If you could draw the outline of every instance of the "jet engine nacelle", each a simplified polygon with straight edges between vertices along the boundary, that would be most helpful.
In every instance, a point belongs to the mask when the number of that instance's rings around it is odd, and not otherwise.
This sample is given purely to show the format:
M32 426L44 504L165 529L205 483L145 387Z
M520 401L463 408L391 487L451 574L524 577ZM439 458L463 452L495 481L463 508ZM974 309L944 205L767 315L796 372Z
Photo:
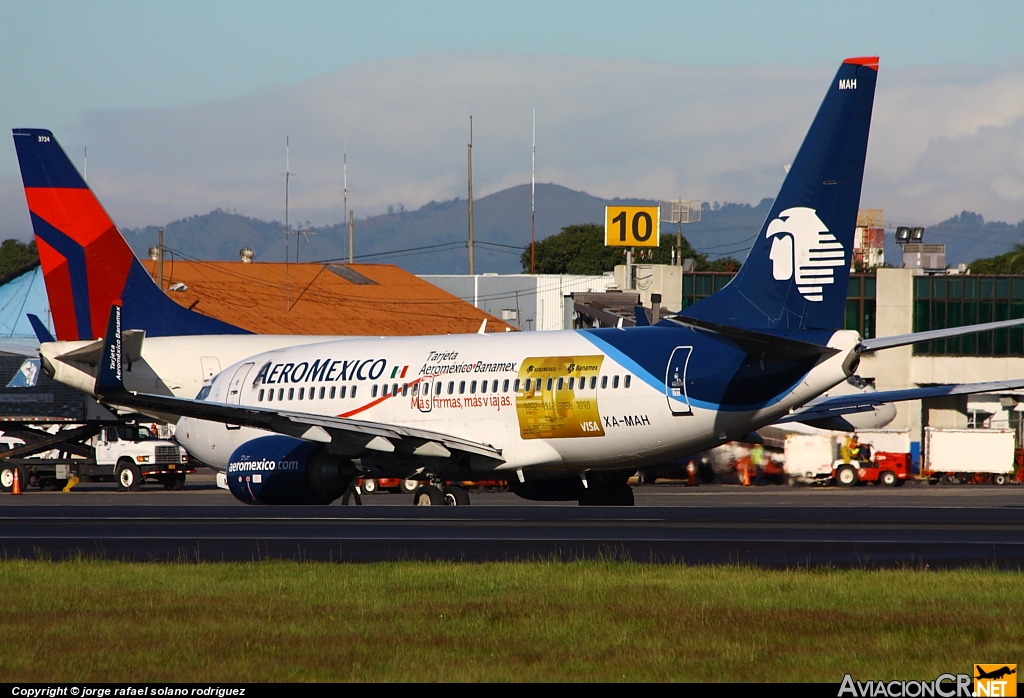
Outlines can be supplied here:
M251 440L238 447L232 454L226 470L228 488L237 499L248 504L328 504L342 496L358 472L351 460L328 453L324 445L281 435L269 435Z

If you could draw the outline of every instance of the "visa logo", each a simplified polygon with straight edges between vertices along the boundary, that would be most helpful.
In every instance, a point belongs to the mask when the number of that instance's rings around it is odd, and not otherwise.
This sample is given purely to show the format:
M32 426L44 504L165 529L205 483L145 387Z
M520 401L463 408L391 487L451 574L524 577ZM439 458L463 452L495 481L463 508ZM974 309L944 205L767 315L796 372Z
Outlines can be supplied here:
M592 421L582 421L581 424L582 431L587 432L600 432L600 426L598 422Z
M839 79L839 90L857 89L857 83L856 79Z

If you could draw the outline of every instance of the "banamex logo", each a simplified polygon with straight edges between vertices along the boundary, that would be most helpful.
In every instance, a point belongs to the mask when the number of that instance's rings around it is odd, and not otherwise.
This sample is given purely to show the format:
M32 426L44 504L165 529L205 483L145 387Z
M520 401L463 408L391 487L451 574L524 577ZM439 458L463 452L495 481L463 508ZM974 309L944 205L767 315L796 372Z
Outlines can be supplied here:
M802 207L794 207L782 211L777 219L770 222L766 234L767 239L774 237L769 256L773 264L773 278L781 282L795 278L798 290L807 300L818 302L823 301L823 287L834 283L833 268L844 266L845 254L842 244L832 235L813 209Z

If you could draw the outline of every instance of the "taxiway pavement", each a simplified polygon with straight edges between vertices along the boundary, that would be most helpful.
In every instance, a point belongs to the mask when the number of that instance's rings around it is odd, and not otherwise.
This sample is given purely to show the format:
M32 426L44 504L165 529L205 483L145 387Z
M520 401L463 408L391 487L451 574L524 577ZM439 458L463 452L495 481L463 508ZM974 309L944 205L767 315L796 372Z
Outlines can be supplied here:
M116 493L110 484L81 485L72 493L31 491L21 496L0 495L0 554L8 558L64 559L81 555L130 560L238 560L291 559L363 562L400 559L491 560L575 559L601 556L642 561L727 564L740 563L775 567L808 566L992 566L1015 569L1024 566L1024 487L938 486L911 484L902 488L861 487L852 489L767 487L651 485L635 487L636 507L579 507L573 503L530 503L508 493L474 492L470 507L412 507L410 495L383 493L363 496L363 506L291 507L255 507L238 504L228 492L214 488L211 478L197 477L181 492L167 492L150 485L136 493Z

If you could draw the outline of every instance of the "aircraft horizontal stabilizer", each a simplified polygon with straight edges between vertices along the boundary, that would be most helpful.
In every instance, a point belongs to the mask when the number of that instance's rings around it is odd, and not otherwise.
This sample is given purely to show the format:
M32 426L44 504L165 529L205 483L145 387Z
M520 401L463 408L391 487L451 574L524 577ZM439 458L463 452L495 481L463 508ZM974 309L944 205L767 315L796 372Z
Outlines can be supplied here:
M91 366L99 366L103 352L103 341L97 341L57 356L55 358L66 363L76 363ZM141 359L142 355L142 347L146 334L141 330L129 330L122 333L122 339L123 363L130 364Z
M861 352L863 353L913 344L976 333L1019 326L1024 325L1024 318L1020 318L951 328L862 340L860 344Z
M778 420L776 424L791 422L806 422L810 420L819 420L867 411L879 405L887 403L955 395L1024 389L1024 379L976 383L943 385L930 387L865 393L818 398L807 403L797 410Z
M830 347L742 328L676 315L668 321L710 331L728 338L746 351L749 355L767 360L795 360L819 357L824 359L836 354L838 350Z

